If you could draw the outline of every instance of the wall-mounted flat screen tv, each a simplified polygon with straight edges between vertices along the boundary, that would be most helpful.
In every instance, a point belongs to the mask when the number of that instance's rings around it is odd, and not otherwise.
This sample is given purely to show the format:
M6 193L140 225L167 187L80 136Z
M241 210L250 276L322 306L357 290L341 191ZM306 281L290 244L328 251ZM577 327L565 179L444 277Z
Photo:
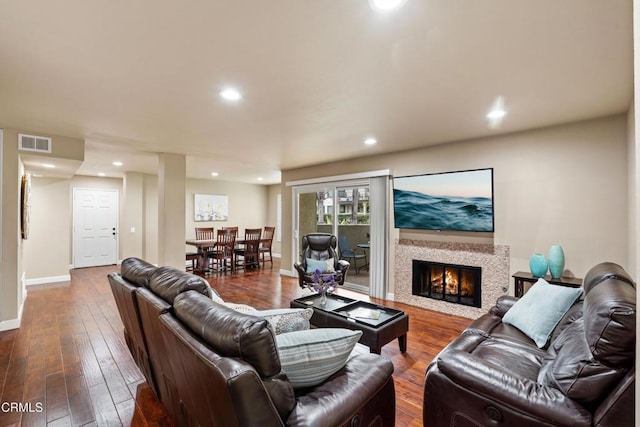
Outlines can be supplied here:
M493 168L395 177L393 181L393 202L395 222L395 228L484 232L494 232L494 226Z

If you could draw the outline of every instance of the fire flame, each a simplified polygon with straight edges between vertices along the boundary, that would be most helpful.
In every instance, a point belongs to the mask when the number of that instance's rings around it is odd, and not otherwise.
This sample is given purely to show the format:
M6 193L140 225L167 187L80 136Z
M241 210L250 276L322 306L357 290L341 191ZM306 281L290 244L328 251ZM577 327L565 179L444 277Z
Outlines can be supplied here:
M457 295L460 287L460 296L473 296L473 286L464 279L460 285L458 274L452 270L447 268L444 275L444 283L445 293L448 295ZM442 293L443 289L443 276L441 272L438 276L432 277L431 284L432 292L437 293Z

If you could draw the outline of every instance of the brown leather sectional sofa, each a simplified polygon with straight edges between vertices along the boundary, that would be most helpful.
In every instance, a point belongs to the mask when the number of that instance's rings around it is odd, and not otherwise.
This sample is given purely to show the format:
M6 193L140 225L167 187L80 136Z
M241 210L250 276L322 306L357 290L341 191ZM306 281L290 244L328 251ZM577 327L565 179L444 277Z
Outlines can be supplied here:
M360 354L349 359L344 367L318 386L294 390L281 369L273 329L265 319L237 312L211 300L211 289L204 279L170 267L156 267L134 257L123 261L120 274L111 272L109 280L124 326L125 340L137 364L160 399L179 425L220 426L390 426L395 423L395 395L391 362L378 355Z
M636 293L634 281L619 265L604 262L591 269L583 281L584 297L573 304L554 329L547 345L540 349L528 336L502 320L518 299L503 295L489 313L476 320L438 355L427 369L424 392L423 421L425 426L599 426L623 427L634 425L635 401L635 361Z

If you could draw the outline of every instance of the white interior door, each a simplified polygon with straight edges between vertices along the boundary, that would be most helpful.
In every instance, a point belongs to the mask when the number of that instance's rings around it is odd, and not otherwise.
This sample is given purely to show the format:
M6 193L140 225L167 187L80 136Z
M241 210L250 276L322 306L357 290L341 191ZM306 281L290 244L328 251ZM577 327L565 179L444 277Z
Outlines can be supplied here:
M117 222L118 214L118 190L79 189L74 187L73 194L73 227L74 233L73 240L74 268L116 264L117 258L118 226Z

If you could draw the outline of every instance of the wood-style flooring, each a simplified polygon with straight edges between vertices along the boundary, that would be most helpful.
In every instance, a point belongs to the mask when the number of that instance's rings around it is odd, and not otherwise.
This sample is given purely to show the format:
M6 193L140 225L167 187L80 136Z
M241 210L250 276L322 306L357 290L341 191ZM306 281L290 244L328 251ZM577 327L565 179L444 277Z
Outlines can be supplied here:
M118 266L72 269L70 283L29 286L20 329L0 333L0 426L174 426L173 422L148 386L131 358L122 333L122 325L107 279L107 273L120 270ZM470 323L469 319L447 315L399 303L372 299L408 313L410 319L407 353L401 354L396 340L383 347L382 355L393 361L396 395L396 426L421 426L424 376L426 367L438 352ZM295 278L282 277L278 274L280 267L277 258L273 265L258 270L207 276L210 283L226 301L248 304L260 309L288 307L291 300L303 295ZM368 297L341 290L341 294L362 299Z

